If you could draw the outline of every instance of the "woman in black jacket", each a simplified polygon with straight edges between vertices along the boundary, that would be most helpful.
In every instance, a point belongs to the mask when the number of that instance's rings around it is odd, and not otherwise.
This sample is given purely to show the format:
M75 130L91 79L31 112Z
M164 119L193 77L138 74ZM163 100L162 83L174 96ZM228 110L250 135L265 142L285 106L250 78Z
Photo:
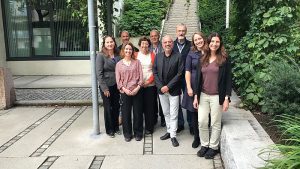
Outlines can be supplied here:
M211 33L207 40L209 47L208 51L201 59L197 73L197 85L195 93L193 105L198 111L199 133L200 131L201 149L196 153L200 157L204 157L207 159L212 159L218 153L219 147L220 138L221 130L221 123L222 113L228 110L232 88L232 76L230 59L229 59L224 47L221 37L218 33ZM209 130L208 125L209 113L211 117L211 134L209 137Z
M115 73L115 69L117 62L121 59L117 53L115 39L110 36L105 36L103 39L102 49L100 53L97 54L96 61L97 77L101 96L103 100L104 114L105 126L106 132L110 137L114 137L116 133L121 134L119 130L119 122L118 122L120 103L119 105L120 95L119 91L117 88Z

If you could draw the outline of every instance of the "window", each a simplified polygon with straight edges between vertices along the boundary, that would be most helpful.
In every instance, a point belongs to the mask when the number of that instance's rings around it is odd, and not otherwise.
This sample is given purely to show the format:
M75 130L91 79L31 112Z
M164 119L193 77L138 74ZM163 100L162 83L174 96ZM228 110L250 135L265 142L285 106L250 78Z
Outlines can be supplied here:
M5 19L4 24L5 29L8 54L8 60L16 60L53 59L76 58L89 58L89 50L88 27L87 23L83 23L81 19L76 18L72 15L76 9L71 9L75 6L68 6L67 0L5 0L3 6ZM87 3L87 1L83 1L82 2Z

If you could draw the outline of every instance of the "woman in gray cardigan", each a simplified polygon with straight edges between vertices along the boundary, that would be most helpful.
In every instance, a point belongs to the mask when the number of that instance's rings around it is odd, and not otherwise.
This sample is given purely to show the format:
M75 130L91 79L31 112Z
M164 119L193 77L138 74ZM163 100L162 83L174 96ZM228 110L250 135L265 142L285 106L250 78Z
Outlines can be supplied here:
M117 89L115 73L115 68L118 61L120 61L120 57L117 55L116 44L115 39L110 36L105 36L103 39L102 48L101 52L97 54L96 61L97 77L100 91L102 99L103 99L104 115L106 133L111 137L115 137L115 133L120 133L118 121L120 103L119 105L120 95L119 90Z

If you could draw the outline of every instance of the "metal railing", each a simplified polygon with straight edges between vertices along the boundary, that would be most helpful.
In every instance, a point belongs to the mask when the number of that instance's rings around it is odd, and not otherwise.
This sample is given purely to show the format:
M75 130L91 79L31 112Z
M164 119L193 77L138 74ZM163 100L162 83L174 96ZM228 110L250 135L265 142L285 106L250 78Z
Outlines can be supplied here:
M165 16L165 19L162 20L160 33L161 37L160 35L160 40L161 42L163 32L165 27L165 20L166 22L169 18L169 13L172 6L174 2L174 0L170 0L170 2L167 12Z

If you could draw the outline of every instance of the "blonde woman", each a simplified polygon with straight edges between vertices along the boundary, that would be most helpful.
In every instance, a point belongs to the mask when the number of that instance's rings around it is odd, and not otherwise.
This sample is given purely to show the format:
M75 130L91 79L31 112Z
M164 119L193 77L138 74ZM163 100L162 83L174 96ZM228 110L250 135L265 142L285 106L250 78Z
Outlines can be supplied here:
M198 121L198 114L197 110L193 107L193 97L196 86L196 80L197 68L199 65L199 60L207 50L207 44L206 39L203 33L199 32L195 33L192 37L192 47L190 51L187 56L187 58L185 64L185 73L186 89L183 96L182 103L182 107L186 109L188 114L190 114L192 119L192 127L190 131L191 134L194 134L194 140L192 144L192 148L196 148L199 146L200 142L199 134Z

